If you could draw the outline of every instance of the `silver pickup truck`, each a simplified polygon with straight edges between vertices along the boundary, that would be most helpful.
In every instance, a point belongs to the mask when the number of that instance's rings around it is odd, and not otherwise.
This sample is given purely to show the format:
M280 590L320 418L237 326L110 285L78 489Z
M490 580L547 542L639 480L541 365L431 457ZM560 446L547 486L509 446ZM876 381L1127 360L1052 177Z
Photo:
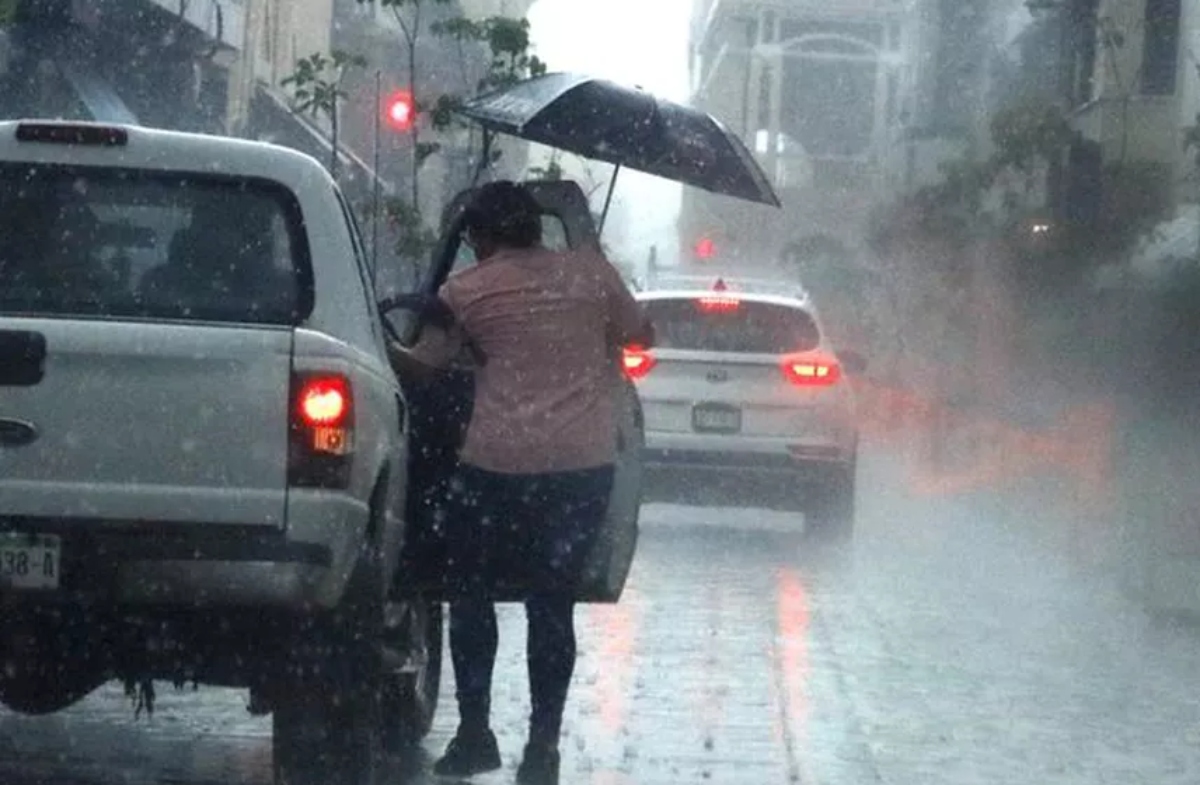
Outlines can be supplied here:
M442 647L441 591L437 582L436 511L467 412L395 376L386 359L386 336L420 332L419 312L384 314L350 209L334 181L316 160L284 148L233 139L101 124L0 121L0 606L0 702L19 713L39 714L63 710L113 678L152 698L154 680L250 688L252 709L273 714L275 769L280 783L374 783L389 744L411 743L428 732L438 694ZM591 563L581 600L615 601L624 585L637 535L640 428L633 396L624 428L625 452L609 527ZM575 243L594 236L585 200L547 198L548 213L562 207ZM450 229L424 293L432 293L457 259L457 234ZM469 401L470 380L454 376L443 382Z

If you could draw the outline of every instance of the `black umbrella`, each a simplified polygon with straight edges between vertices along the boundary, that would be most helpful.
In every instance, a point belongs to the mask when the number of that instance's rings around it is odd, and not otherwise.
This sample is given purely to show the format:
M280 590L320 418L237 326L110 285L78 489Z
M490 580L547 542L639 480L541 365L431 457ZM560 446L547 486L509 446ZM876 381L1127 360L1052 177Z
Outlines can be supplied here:
M551 73L470 100L458 111L478 123L486 130L527 140L616 165L601 221L603 227L619 168L626 167L714 192L777 207L782 206L767 177L740 139L707 113L658 98L642 90L575 73Z

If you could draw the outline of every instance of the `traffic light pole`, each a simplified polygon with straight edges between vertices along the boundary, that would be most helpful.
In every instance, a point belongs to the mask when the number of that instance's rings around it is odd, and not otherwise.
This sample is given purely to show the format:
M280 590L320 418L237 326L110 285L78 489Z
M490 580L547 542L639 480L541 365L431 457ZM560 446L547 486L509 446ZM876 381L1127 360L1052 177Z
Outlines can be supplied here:
M373 144L371 230L371 272L374 284L378 286L378 252L381 192L379 167L380 167L381 146L382 80L381 70L377 70L375 74L375 99Z

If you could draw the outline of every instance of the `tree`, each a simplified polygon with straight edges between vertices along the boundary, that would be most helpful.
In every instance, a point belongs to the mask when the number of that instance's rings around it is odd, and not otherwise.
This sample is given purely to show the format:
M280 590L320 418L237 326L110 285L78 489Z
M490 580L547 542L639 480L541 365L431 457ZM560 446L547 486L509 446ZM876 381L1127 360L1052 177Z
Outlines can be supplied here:
M0 25L6 25L14 21L16 14L19 0L0 0Z
M414 121L409 125L410 189L407 197L390 199L385 208L390 224L399 233L398 252L416 264L436 243L436 236L423 215L421 206L420 173L428 159L443 150L442 142L425 140L422 132L426 125L436 135L457 127L470 130L472 126L457 119L455 112L472 94L509 85L527 77L545 73L545 65L532 53L528 21L496 16L476 21L462 16L439 20L427 26L428 13L433 7L450 5L451 0L357 0L390 10L399 28L407 56L407 90L413 101ZM437 37L455 42L459 50L463 81L462 92L430 96L422 95L418 46L426 30ZM473 82L468 70L466 46L483 45L489 58L486 72ZM488 151L488 157L481 165L496 163L498 152Z
M943 180L904 197L890 209L884 223L876 227L875 244L886 244L896 232L916 231L960 242L968 241L981 233L994 230L1011 218L1013 207L1020 195L1006 188L1001 200L1005 208L996 216L985 213L986 198L1002 187L1006 175L1033 175L1038 165L1058 158L1070 143L1073 133L1066 118L1056 106L1039 101L1020 102L998 112L991 119L990 130L995 150L984 160L959 159L943 164Z
M330 124L331 142L330 173L336 179L338 175L339 152L339 101L348 96L342 87L348 69L366 66L366 58L335 49L329 57L317 52L298 61L294 71L280 82L283 87L291 87L293 102L295 110L319 118L324 117Z

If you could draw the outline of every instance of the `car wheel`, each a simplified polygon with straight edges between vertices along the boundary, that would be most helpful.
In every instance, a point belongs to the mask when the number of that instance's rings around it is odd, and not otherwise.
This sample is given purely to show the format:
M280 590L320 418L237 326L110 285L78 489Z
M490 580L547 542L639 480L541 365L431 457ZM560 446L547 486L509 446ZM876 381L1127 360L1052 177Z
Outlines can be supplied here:
M382 555L376 547L366 546L342 604L335 612L299 631L292 651L285 654L287 666L278 684L273 702L273 736L274 778L277 785L377 785L385 757L383 703L388 674L384 664L386 592ZM383 495L373 496L372 515L381 515Z
M389 610L388 645L391 650L405 655L402 667L393 667L386 678L382 698L382 709L385 745L391 751L403 751L419 743L430 732L436 710L440 689L443 642L442 604L425 600L414 600L404 603L396 603Z
M818 484L812 486L805 509L805 536L813 541L829 543L846 543L853 539L856 507L856 461L851 460L848 464L832 468Z

